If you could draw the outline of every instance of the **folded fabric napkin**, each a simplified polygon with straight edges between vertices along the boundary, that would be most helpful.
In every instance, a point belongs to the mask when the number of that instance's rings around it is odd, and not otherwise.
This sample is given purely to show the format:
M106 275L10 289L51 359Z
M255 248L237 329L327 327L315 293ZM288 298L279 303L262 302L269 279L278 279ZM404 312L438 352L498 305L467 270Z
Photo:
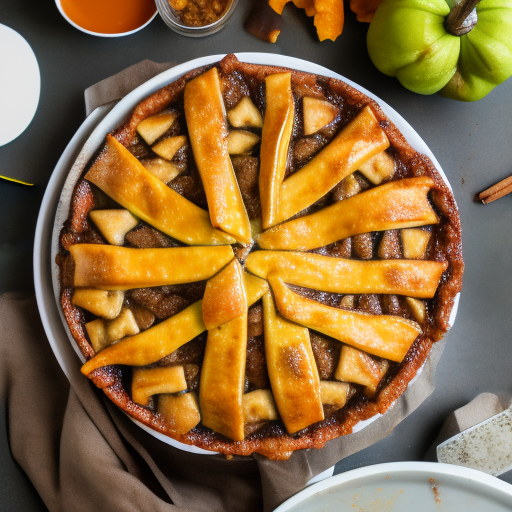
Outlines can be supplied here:
M180 450L163 443L141 429L113 405L80 372L80 362L70 345L67 356L74 366L68 381L56 361L39 319L35 298L8 293L0 298L0 395L6 403L11 451L14 457L28 475L50 511L167 511L171 510L221 512L270 511L306 486L310 479L330 468L340 460L379 441L425 400L433 390L433 375L444 346L444 340L436 343L424 367L405 392L385 414L356 433L328 442L323 449L296 451L288 461L271 461L262 456L226 458L220 455L199 455ZM172 65L144 61L86 90L87 113L104 104L117 100L137 86Z

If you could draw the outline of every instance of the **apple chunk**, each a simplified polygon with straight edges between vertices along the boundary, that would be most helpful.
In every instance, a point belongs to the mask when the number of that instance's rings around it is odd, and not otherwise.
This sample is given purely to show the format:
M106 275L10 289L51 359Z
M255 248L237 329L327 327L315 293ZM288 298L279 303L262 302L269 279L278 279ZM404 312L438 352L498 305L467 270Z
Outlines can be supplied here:
M338 108L329 102L318 98L310 97L303 97L303 113L304 135L310 135L316 132L334 120L338 113Z
M244 438L244 421L243 400L247 338L247 311L244 314L218 327L208 331L207 339L200 380L199 402L202 415L202 423L213 430L238 442Z
M107 338L111 341L116 341L128 336L137 334L140 330L131 310L128 308L123 308L117 318L108 322L107 323L106 328Z
M191 202L167 186L144 167L124 146L111 136L107 135L106 147L86 174L85 178L96 185L113 199L136 216L166 234L189 245L216 245L233 243L234 239L226 234L214 229L211 224L208 213Z
M260 171L259 182L262 211L262 228L267 228L275 223L280 206L280 201L281 188L285 173L289 146L293 129L294 117L294 100L291 85L291 73L279 73L270 75L265 78L266 94L266 108L262 133L262 139L260 155Z
M151 145L173 125L179 113L172 111L165 111L147 118L138 124L137 131L142 137L148 145Z
M174 367L144 368L135 368L133 372L131 389L132 393L132 400L140 405L147 406L150 397L156 394L171 393L175 393L186 390L187 388L183 366L174 366Z
M204 280L210 277L234 258L231 246L159 248L139 249L97 244L76 244L70 247L70 251L75 263L74 283L76 287L90 287L111 290L123 290L184 283Z
M255 423L263 421L269 421L278 419L279 417L273 397L272 393L266 389L259 389L243 395L243 399L244 419L246 423Z
M349 396L350 389L350 385L344 382L326 381L321 381L320 384L321 396L322 404L331 406L333 410L338 410L345 406L346 403Z
M200 422L201 418L196 393L190 392L178 395L166 394L159 396L157 408L158 413L162 415L166 424L174 431L180 434L184 434L192 429Z
M318 254L286 251L254 251L247 257L246 266L249 271L261 278L265 279L270 275L277 274L286 283L327 292L345 294L391 294L408 295L413 297L432 298L436 291L442 275L448 266L447 262L404 260L359 260L335 258Z
M126 233L135 227L139 223L138 219L127 210L123 209L115 209L110 210L93 210L88 214L101 233L110 244L119 246L124 244L124 240Z
M203 300L203 320L207 329L210 330L246 313L247 309L247 300L244 285L244 278L243 269L235 258L226 267L207 282Z
M283 182L281 191L279 211L273 225L286 220L310 206L326 194L338 183L344 178L355 171L366 161L389 146L389 142L370 107L365 107L358 116L345 127L337 136L303 167Z
M340 359L335 374L335 378L342 381L359 384L365 386L367 394L373 394L377 388L379 383L389 367L389 362L385 360L378 360L364 352L349 346L344 345L341 350Z
M245 96L236 106L227 113L228 120L233 127L238 128L248 127L257 128L263 128L263 119L260 112L249 97Z
M426 196L434 183L430 177L422 177L403 179L384 184L338 202L317 212L289 221L264 232L258 238L258 245L264 249L299 250L309 250L327 245L354 235L378 231L434 224L439 221ZM298 171L293 177L302 171Z
M75 305L83 308L98 316L111 320L117 317L121 311L124 298L124 292L120 291L111 291L85 288L81 288L74 291L72 299L72 303Z
M140 161L143 166L152 174L157 178L163 182L167 183L173 180L181 171L175 164L166 160L162 158L151 158L149 159L144 159Z
M228 153L231 155L236 155L250 153L255 145L259 142L260 138L258 135L246 130L232 130L229 134L227 138L227 143Z
M281 279L270 275L269 282L274 294L276 305L280 313L287 319L332 337L354 347L374 355L395 361L401 362L414 341L421 332L420 326L414 322L396 316L382 315L375 315L334 308L306 298L291 291Z
M186 144L187 140L186 136L182 135L178 135L180 136L170 137L165 139L155 145L151 148L156 154L163 158L167 160L172 160L176 153L182 146Z
M212 225L233 236L238 241L242 243L250 243L251 236L249 219L242 198L228 151L227 144L228 126L218 73L215 67L186 83L184 94L184 108L193 155L205 190Z
M269 377L276 405L280 415L289 433L293 433L324 419L324 414L321 400L320 383L318 372L311 346L308 329L289 321L278 314L275 308L271 293L263 295L263 307L265 342L265 352Z
M426 307L425 302L411 297L406 297L406 303L413 317L417 322L421 324L424 322L426 315Z
M411 228L407 229L402 229L401 232L402 242L404 257L408 259L423 259L425 256L427 247L431 237L430 232L419 228Z
M122 308L121 312L114 320L108 321L100 318L84 324L92 346L96 354L112 343L127 336L134 335L139 332L139 328L131 311L127 308Z
M382 152L378 153L369 160L361 165L358 170L375 185L380 184L383 180L392 176L395 171L395 166L393 157L383 150Z

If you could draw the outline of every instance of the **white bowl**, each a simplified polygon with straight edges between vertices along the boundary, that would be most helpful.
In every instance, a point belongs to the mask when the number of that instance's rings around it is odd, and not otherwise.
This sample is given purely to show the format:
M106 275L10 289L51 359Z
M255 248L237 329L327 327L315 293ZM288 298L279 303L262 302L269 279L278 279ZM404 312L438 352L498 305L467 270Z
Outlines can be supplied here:
M85 361L70 333L59 306L60 285L58 280L59 270L54 258L58 252L60 230L68 215L70 201L74 185L89 160L103 142L106 135L121 124L137 104L149 95L192 70L221 60L225 55L214 55L193 60L169 69L141 85L116 104L102 107L96 110L88 117L70 142L54 170L43 199L36 228L34 247L34 277L37 302L44 328L56 357L67 377L79 371L79 359ZM365 89L336 73L319 65L296 58L273 54L257 53L236 54L240 61L251 63L283 66L316 74L333 77L342 80L377 101L385 113L403 134L413 148L429 157L448 186L448 180L430 149L405 119L387 104ZM166 443L189 452L208 454L216 453L184 444L157 432L134 420L139 425L150 434ZM377 415L356 425L353 432L358 432L381 416ZM450 318L450 326L455 318L458 300L456 300ZM413 387L416 377L408 384Z
M79 25L69 18L67 14L64 11L61 4L61 0L55 0L56 5L60 13L68 23L69 23L74 27L83 32L94 36L103 37L120 37L130 35L139 31L148 25L156 16L158 12L155 5L155 12L145 23L134 29L130 31L118 33L108 33L94 32L84 28Z

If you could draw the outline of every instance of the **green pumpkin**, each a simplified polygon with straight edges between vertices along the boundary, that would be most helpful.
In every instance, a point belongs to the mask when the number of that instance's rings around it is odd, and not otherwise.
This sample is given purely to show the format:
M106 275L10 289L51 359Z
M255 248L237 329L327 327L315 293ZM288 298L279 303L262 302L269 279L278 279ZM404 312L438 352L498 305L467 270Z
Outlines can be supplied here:
M384 0L377 10L368 30L367 42L370 58L378 69L385 74L397 77L406 88L421 94L432 94L439 91L443 96L462 101L475 101L485 96L495 87L512 75L512 0L481 0L476 6L477 21L473 28L464 35L452 35L445 26L445 20L456 2L452 0Z

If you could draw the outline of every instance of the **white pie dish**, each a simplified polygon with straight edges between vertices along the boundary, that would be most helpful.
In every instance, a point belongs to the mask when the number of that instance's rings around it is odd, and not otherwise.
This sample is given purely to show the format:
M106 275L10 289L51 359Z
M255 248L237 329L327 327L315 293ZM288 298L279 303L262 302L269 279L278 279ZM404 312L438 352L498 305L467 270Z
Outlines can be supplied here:
M43 323L51 345L60 364L68 376L78 368L78 360L71 349L71 345L83 362L84 360L69 332L67 325L58 306L59 298L58 268L54 261L58 250L60 228L68 216L69 203L75 182L91 156L103 142L106 134L121 124L128 113L144 98L168 83L175 80L190 70L221 60L224 55L214 55L185 63L168 70L143 84L129 94L115 106L105 106L95 111L84 123L70 143L57 165L51 179L42 204L36 231L34 255L34 269L36 294ZM432 153L418 135L403 118L390 107L367 91L341 76L323 67L298 59L271 54L251 53L237 54L240 60L253 63L285 66L317 74L331 76L343 80L377 101L391 120L396 124L411 145L417 150L429 156L443 178L448 183L447 179ZM145 430L166 443L184 450L196 453L210 454L214 453L180 443L137 422ZM353 431L357 432L369 423L378 419L378 415L367 421L359 423ZM451 324L455 316L457 303L452 310Z
M274 512L337 512L343 510L405 512L495 512L505 512L512 509L512 485L479 471L455 465L426 462L397 462L364 467L346 472L327 479L303 490L279 506Z

